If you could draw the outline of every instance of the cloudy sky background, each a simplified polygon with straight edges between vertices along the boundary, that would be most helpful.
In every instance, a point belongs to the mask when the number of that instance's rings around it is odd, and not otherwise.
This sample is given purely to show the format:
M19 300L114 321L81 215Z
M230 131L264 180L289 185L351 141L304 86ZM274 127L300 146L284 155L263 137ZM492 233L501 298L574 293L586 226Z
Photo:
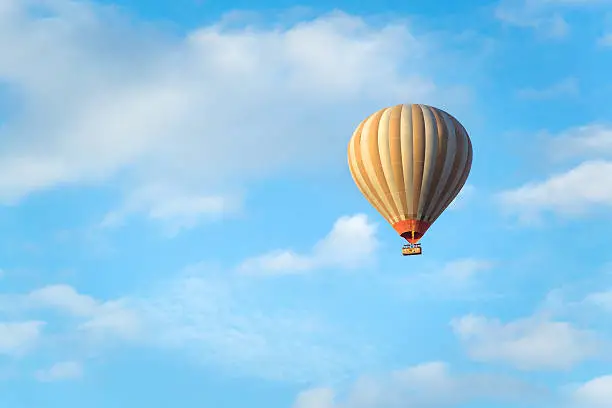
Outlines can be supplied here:
M93 2L58 0L0 0L0 407L54 407L403 408L539 407L596 408L612 406L612 114L612 2L605 0L540 0L448 2L294 2L273 0L262 3L183 0L171 2L132 0ZM361 197L346 166L346 145L357 123L380 107L406 102L431 104L453 113L470 132L474 147L473 171L463 192L425 236L423 257L401 258L401 239Z

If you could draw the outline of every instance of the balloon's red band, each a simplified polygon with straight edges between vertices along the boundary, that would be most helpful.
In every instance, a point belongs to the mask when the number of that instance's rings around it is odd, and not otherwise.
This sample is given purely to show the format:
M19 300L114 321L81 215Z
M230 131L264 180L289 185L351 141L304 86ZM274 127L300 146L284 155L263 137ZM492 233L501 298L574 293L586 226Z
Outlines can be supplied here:
M419 220L413 219L399 221L393 224L393 228L404 238L411 244L416 244L422 237L431 225L431 223Z

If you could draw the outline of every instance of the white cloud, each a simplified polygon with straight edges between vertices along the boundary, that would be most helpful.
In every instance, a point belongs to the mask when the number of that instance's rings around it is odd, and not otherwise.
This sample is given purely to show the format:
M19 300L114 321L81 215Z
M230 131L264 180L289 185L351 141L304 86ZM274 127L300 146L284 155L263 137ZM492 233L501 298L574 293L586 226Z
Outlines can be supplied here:
M303 272L311 270L317 265L312 257L300 255L290 250L277 250L252 258L248 259L238 266L238 271L251 274L269 275L290 274Z
M545 153L555 160L579 159L586 160L567 171L551 175L548 179L528 183L520 187L502 192L497 197L500 203L507 212L519 215L522 219L530 221L536 219L544 212L548 211L565 216L581 216L595 210L612 206L612 180L608 175L612 173L612 161L607 159L612 157L612 127L603 123L593 123L586 125L574 127L554 135L545 133L546 147Z
M78 379L82 377L83 373L83 368L81 362L69 361L59 362L46 369L36 371L35 376L39 381L45 382L49 382Z
M585 297L583 302L589 304L596 306L612 314L612 289L609 290L590 293Z
M241 199L235 196L225 195L212 196L182 191L176 188L157 184L159 185L151 185L134 190L127 194L126 200L122 207L107 214L99 226L106 228L120 226L130 214L139 213L144 213L149 219L162 222L166 227L168 235L174 235L183 229L189 229L206 220L218 218L224 214L237 212L241 205Z
M266 287L264 282L202 265L196 265L177 277L156 284L130 296L114 300L101 300L79 293L69 285L52 285L21 295L4 295L0 306L3 313L30 316L43 315L48 317L51 310L58 313L48 323L51 329L45 345L69 354L74 361L90 358L109 346L132 345L173 352L182 357L231 375L252 376L273 380L303 383L335 383L361 370L372 369L383 363L380 354L359 331L329 323L306 305L292 309L269 299L278 299L278 286ZM0 323L0 354L19 356L35 346L45 323L35 320L19 323ZM74 365L60 365L53 369L40 371L37 375L40 380L63 375L76 375Z
M260 279L250 280L224 271L212 272L205 266L198 265L193 267L186 275L160 285L146 296L138 296L131 299L130 304L138 308L146 319L148 331L141 339L146 345L187 354L191 361L196 361L232 375L247 375L279 381L324 383L339 381L361 370L366 370L381 364L380 357L363 336L328 323L317 314L304 307L295 309L269 302L278 296L279 288L275 286L268 292Z
M358 380L342 400L331 388L316 388L299 393L292 408L385 408L426 407L431 408L454 407L471 402L526 402L545 395L544 391L509 378L485 374L453 375L445 363L432 362L392 372L377 378L364 377Z
M541 89L527 88L519 90L516 94L522 99L541 100L552 99L560 97L575 96L579 93L579 85L577 79L573 78L566 78L566 79Z
M609 335L608 328L608 322L612 312L612 275L607 272L601 274L595 273L585 275L585 278L565 284L563 287L554 289L548 293L541 307L543 311L558 318L578 322L593 329L600 330L603 336ZM612 350L607 343L604 350L606 357L610 358Z
M28 351L34 347L39 339L45 323L41 321L26 321L22 322L0 322L0 354L11 355L20 355Z
M465 346L470 357L478 361L489 362L500 362L508 364L522 370L566 370L587 359L597 356L601 350L601 344L592 332L575 328L570 323L550 321L539 317L533 317L514 321L505 324L496 319L490 319L480 316L468 315L461 318L453 320L451 324L456 334Z
M555 158L560 159L565 159L575 157L588 157L593 158L612 157L612 126L605 124L599 124L595 123L569 129L559 134L550 137L549 150L550 154Z
M493 268L494 263L488 260L472 258L464 258L451 261L434 267L430 267L424 272L418 272L405 277L398 282L393 282L393 287L400 292L401 297L414 297L432 299L456 299L467 300L482 299L482 296L488 296L487 291L482 284L484 275Z
M542 182L532 182L516 189L503 192L498 195L499 201L508 213L515 213L527 220L537 218L543 211L550 211L565 216L580 216L598 208L612 207L612 178L608 176L612 173L612 162L608 161L598 160L585 162L567 172L554 175Z
M580 408L608 408L612 403L612 375L607 375L596 378L585 383L578 387L573 393L572 397L573 407Z
M492 269L493 263L489 261L469 258L448 262L440 272L441 278L448 281L449 280L460 282L465 282L471 280L480 273Z
M26 295L5 297L2 308L12 307L25 312L40 309L53 309L78 319L78 330L96 338L118 337L124 339L131 339L137 336L141 328L140 318L136 311L126 306L122 300L109 301L103 302L95 299L91 296L80 294L70 285L59 285L47 286L33 291Z
M476 194L476 187L467 183L460 191L459 193L447 208L449 210L455 210L463 208L469 201L473 199Z
M564 18L560 13L551 11L551 9L545 6L546 3L542 1L518 0L501 0L495 10L495 17L506 24L523 28L530 28L539 32L548 37L555 38L564 38L569 32L570 28Z
M607 47L612 47L612 32L608 32L610 33L605 33L598 39L598 43L600 46Z
M495 10L495 17L506 24L524 28L530 28L550 38L561 38L565 37L569 34L570 28L564 17L565 14L579 9L586 10L595 11L610 4L610 0L501 0L498 4Z
M293 405L293 408L334 408L337 406L335 402L335 394L333 390L328 388L314 388L300 393L297 397Z
M80 325L79 329L95 336L105 338L109 336L127 339L137 338L141 331L141 318L136 311L125 306L123 301L108 301L100 304L95 313L87 320Z
M98 302L90 296L79 294L73 287L66 285L51 285L30 292L25 299L32 307L48 307L60 309L76 316L83 317L91 316L95 311L98 306Z
M359 214L352 216L343 216L336 221L330 233L315 245L309 254L298 254L290 250L278 250L256 257L248 259L238 266L238 270L242 273L272 275L299 273L318 268L329 267L356 268L370 263L379 244L376 235L377 225L368 221L367 216Z
M320 169L323 164L335 163L356 120L379 106L407 101L452 105L457 93L452 89L438 89L427 63L430 43L412 33L403 21L376 25L358 17L337 12L287 26L240 26L223 21L193 30L181 38L143 26L129 23L105 6L62 0L37 4L45 13L29 13L30 0L6 0L0 11L0 77L7 90L0 98L8 98L18 111L4 121L0 134L0 200L12 204L30 193L68 184L117 181L127 190L125 203L105 220L109 223L118 222L128 213L142 212L155 219L170 223L174 229L192 225L221 212L237 208L232 199L243 182L287 167Z

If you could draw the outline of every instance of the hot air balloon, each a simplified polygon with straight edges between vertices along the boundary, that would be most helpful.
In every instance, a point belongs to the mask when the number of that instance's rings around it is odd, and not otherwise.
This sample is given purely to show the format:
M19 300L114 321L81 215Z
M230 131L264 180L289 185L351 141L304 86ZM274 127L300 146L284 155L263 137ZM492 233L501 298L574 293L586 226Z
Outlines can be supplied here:
M464 185L470 172L473 154L471 141L466 130L453 116L437 108L420 104L404 104L382 109L363 120L356 129L348 145L348 163L351 174L358 188L370 203L408 243L402 249L402 255L414 255L423 254L419 241L458 194Z

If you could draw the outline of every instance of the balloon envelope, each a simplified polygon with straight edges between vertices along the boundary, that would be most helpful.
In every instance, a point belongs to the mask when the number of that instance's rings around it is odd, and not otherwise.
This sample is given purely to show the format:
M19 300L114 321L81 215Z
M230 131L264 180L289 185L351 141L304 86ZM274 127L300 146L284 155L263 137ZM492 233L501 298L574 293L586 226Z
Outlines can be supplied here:
M465 128L451 115L434 107L418 104L404 104L382 109L362 121L353 134L348 147L348 163L353 179L364 196L379 213L390 223L399 234L411 243L417 243L433 223L450 204L464 186L470 172L472 160L472 143Z

